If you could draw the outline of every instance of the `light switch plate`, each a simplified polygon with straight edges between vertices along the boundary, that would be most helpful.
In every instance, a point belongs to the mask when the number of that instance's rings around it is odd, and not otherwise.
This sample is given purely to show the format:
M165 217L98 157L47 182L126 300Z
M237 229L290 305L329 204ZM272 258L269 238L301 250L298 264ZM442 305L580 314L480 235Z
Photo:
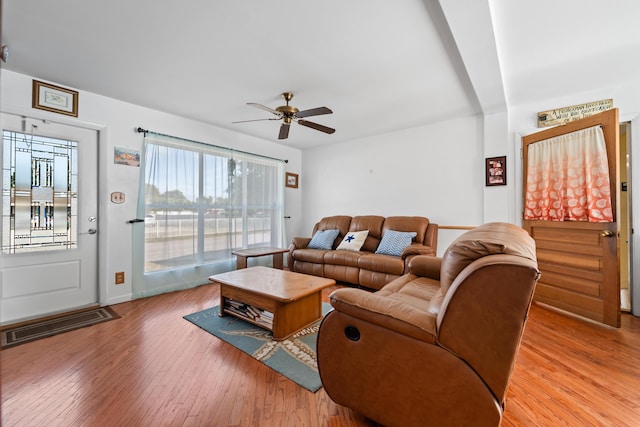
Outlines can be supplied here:
M122 192L114 192L112 193L111 194L111 202L112 202L116 204L121 204L125 202L125 194Z

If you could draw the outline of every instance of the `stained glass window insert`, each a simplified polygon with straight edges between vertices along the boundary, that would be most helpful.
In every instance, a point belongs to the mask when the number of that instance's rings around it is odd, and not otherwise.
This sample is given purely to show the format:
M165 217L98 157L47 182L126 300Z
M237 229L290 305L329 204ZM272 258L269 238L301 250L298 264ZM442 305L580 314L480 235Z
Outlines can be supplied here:
M46 137L5 130L3 136L2 219L2 253L7 254L49 250L72 249L77 248L78 233L77 228L78 198L78 142Z

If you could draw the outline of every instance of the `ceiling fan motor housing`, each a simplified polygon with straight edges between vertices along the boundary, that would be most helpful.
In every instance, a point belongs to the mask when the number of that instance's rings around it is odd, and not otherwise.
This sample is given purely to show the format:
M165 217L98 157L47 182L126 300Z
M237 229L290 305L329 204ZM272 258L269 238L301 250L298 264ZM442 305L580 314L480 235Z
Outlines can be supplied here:
M285 105L287 106L282 106L276 107L276 111L283 113L286 116L292 116L299 112L299 109L293 106L291 106Z

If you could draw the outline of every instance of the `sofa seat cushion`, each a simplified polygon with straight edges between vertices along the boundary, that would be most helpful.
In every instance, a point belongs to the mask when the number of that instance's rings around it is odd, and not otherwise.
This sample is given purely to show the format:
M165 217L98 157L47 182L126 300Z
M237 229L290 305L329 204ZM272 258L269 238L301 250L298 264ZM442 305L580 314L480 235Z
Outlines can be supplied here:
M358 260L358 266L362 269L376 272L380 272L399 276L404 273L404 262L402 258L388 255L376 254L364 254Z
M324 263L332 265L340 265L344 266L359 267L358 259L367 253L362 252L358 252L346 250L336 250L324 253Z
M322 250L320 249L304 249L296 249L294 253L296 261L316 263L319 264L324 264L324 255L333 251Z

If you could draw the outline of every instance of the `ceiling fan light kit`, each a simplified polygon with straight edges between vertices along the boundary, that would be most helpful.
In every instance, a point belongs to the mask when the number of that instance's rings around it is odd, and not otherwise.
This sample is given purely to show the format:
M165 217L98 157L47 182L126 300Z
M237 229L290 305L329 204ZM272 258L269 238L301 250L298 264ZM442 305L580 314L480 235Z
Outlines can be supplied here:
M246 104L269 112L275 115L275 118L258 119L252 120L237 121L232 123L240 123L256 121L271 120L282 120L278 138L279 140L287 139L291 123L296 122L300 125L329 134L333 134L335 129L302 119L307 117L328 114L332 114L332 110L326 107L319 107L300 111L297 107L288 105L293 97L293 93L289 92L283 92L282 97L286 100L286 105L280 106L274 109L257 103L248 103Z

